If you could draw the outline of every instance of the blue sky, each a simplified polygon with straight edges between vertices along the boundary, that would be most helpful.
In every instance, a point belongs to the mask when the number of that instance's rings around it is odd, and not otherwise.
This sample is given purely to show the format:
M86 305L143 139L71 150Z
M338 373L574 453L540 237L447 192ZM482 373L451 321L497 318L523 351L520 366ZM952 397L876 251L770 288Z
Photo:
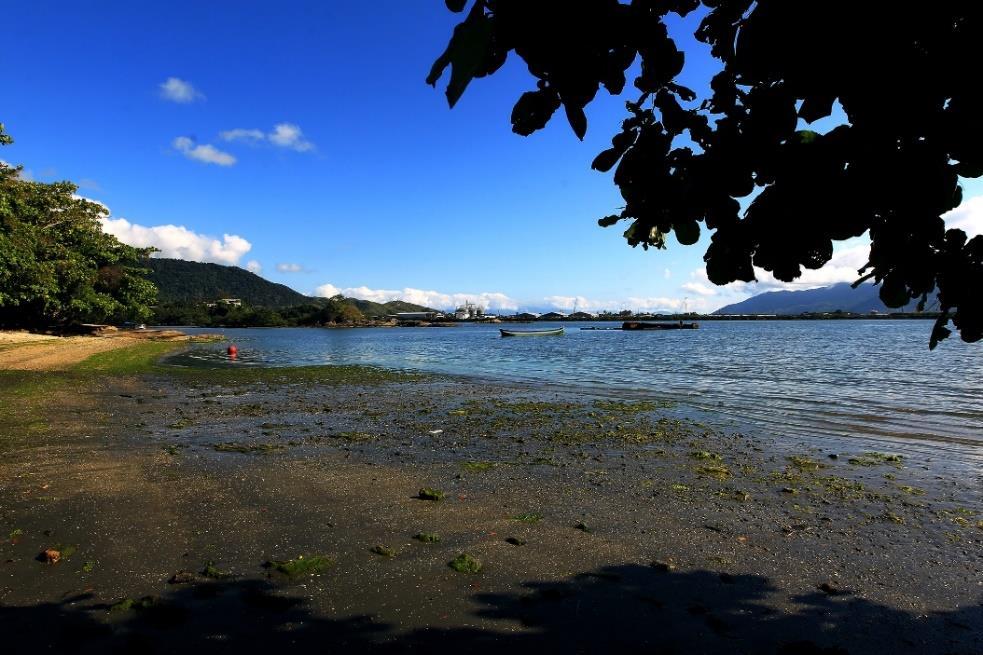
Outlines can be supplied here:
M384 300L397 296L439 304L455 303L466 297L509 308L569 307L576 296L580 307L672 309L688 296L690 308L711 309L776 284L713 290L700 275L706 236L698 246L646 252L626 247L619 228L598 228L596 218L616 211L622 201L609 176L590 171L590 160L606 146L624 115L623 99L601 94L588 111L590 126L585 142L578 141L560 115L543 131L525 139L510 133L511 104L534 83L514 57L496 76L475 81L452 111L442 93L422 81L458 18L439 1L191 2L145 3L105 1L38 2L5 7L6 58L1 119L17 142L1 154L37 180L69 179L81 184L80 194L104 202L113 212L107 227L125 241L160 246L166 254L252 267L264 276L306 293L338 291ZM674 26L688 57L682 82L702 88L714 68L704 48L691 39L693 18ZM839 247L836 262L812 284L842 279L865 252L861 241Z

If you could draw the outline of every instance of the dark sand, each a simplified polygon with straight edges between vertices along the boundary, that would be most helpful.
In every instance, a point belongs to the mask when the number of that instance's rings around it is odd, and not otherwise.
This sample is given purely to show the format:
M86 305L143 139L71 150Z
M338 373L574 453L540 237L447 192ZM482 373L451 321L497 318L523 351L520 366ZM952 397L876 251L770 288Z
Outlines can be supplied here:
M598 405L592 397L443 379L371 384L313 384L302 377L243 384L156 374L63 387L38 399L45 420L0 408L0 648L9 653L64 652L327 652L394 651L449 652L850 653L983 653L983 514L979 472L955 459L885 461L863 442L823 449L782 442L780 435L728 435L688 419L683 408ZM291 579L262 566L301 555L330 556L336 564L320 574ZM480 574L457 573L447 563L465 551L483 562ZM72 546L75 552L54 565L35 560L45 548ZM149 597L153 607L109 610L119 600ZM421 486L441 489L447 496L438 503L415 498ZM419 532L439 533L440 542L428 545L412 538ZM208 562L227 578L201 577ZM370 552L378 544L396 550L393 558ZM169 583L181 571L188 582Z

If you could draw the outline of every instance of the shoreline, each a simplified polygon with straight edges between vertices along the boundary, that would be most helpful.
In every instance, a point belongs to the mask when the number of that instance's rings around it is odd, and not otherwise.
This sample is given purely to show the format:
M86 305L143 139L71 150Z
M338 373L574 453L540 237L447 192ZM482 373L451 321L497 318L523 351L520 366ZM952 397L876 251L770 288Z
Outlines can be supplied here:
M788 435L789 442L843 450L855 449L865 443L881 448L891 448L927 457L936 457L952 464L967 467L983 465L983 451L980 440L957 435L877 432L877 421L870 421L864 427L875 432L867 434L837 434L817 428L808 430L800 426L790 433L788 425L780 422L762 423L754 417L745 415L746 407L722 405L703 400L701 394L658 391L628 384L615 384L600 381L586 382L546 381L530 377L455 372L354 361L347 363L362 366L372 366L424 375L436 375L469 383L496 385L564 394L580 394L636 400L656 399L669 401L688 411L688 415L698 420L710 422L730 430L766 435L782 433ZM202 359L186 365L190 369L215 366L287 368L306 365L247 360L240 352L240 359L232 364L223 363L222 359ZM166 357L165 361L181 358L184 353L179 352ZM273 328L228 328L233 329L277 329ZM857 416L854 420L863 421L863 417Z
M93 356L150 342L163 343L188 343L214 340L214 335L189 335L174 329L157 328L145 330L112 330L86 335L57 336L48 334L19 331L0 330L0 371L64 371L84 362Z
M493 650L535 647L543 637L600 651L614 635L627 647L696 643L704 652L774 652L798 641L855 653L881 652L883 646L926 652L971 652L980 645L978 574L982 510L974 480L953 472L941 481L919 461L856 450L829 459L826 452L775 450L776 440L724 432L673 417L672 408L503 385L396 373L375 378L357 367L327 369L176 371L161 368L129 378L99 378L87 389L55 389L43 403L56 403L67 413L30 437L8 434L0 467L4 534L21 529L17 543L3 542L0 605L21 626L8 643L19 644L58 612L63 623L93 630L92 653L137 636L173 649L207 647L211 634L248 653L263 645L347 643L358 652L417 644L442 652L463 641ZM264 560L286 560L302 554L331 556L332 569L297 580L284 579L260 567ZM146 610L108 611L119 599L149 596L180 619L161 628ZM78 547L72 558L53 567L32 559L56 540ZM485 563L476 577L454 572L446 563L464 551ZM442 489L445 500L431 503L414 497L421 486ZM234 576L220 580L200 576L205 561ZM422 544L412 536L421 531L441 534L440 544ZM192 583L168 584L180 570L190 571ZM392 558L371 552L379 544L396 551ZM898 561L925 562L915 569L896 566ZM250 593L266 599L258 610ZM953 622L970 626L952 633Z

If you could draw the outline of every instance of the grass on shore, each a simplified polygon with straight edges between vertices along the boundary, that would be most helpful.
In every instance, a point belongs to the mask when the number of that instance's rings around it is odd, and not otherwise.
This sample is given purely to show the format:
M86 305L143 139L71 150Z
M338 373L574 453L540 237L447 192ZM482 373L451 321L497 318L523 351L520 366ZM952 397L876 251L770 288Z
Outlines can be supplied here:
M59 395L74 389L87 389L100 380L111 377L154 374L177 378L190 385L238 386L255 384L274 385L302 384L363 385L368 386L425 379L424 375L366 366L309 366L276 368L254 367L180 368L160 363L163 357L186 346L186 342L166 341L147 341L95 354L65 371L0 370L0 406L5 410L0 417L0 435L30 435L44 432L49 426L47 409L56 402Z
M72 368L72 372L81 373L93 373L119 375L131 375L152 372L160 359L175 350L186 344L179 342L149 341L122 348L98 353L77 364Z
M398 382L409 382L422 380L429 377L421 374L392 370L369 366L349 365L336 365L281 367L247 367L179 368L158 365L155 371L199 385L208 384L227 386L240 386L256 384L273 385L279 384L354 385L375 385Z

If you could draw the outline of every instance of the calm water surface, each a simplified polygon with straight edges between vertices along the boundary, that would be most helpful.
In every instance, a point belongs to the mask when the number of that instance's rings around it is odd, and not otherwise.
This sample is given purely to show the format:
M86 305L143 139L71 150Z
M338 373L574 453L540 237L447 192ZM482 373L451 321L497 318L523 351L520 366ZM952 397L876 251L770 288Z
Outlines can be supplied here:
M938 444L983 446L983 344L966 344L953 337L930 353L927 347L931 321L873 320L869 321L785 321L703 322L698 330L654 332L580 331L580 326L617 324L567 323L564 337L500 338L497 325L463 324L453 328L269 329L186 329L190 332L221 332L238 345L241 365L299 365L352 363L472 376L487 379L585 388L594 392L671 398L685 405L779 435L851 437L931 441ZM209 344L173 359L177 365L224 359L224 344Z

